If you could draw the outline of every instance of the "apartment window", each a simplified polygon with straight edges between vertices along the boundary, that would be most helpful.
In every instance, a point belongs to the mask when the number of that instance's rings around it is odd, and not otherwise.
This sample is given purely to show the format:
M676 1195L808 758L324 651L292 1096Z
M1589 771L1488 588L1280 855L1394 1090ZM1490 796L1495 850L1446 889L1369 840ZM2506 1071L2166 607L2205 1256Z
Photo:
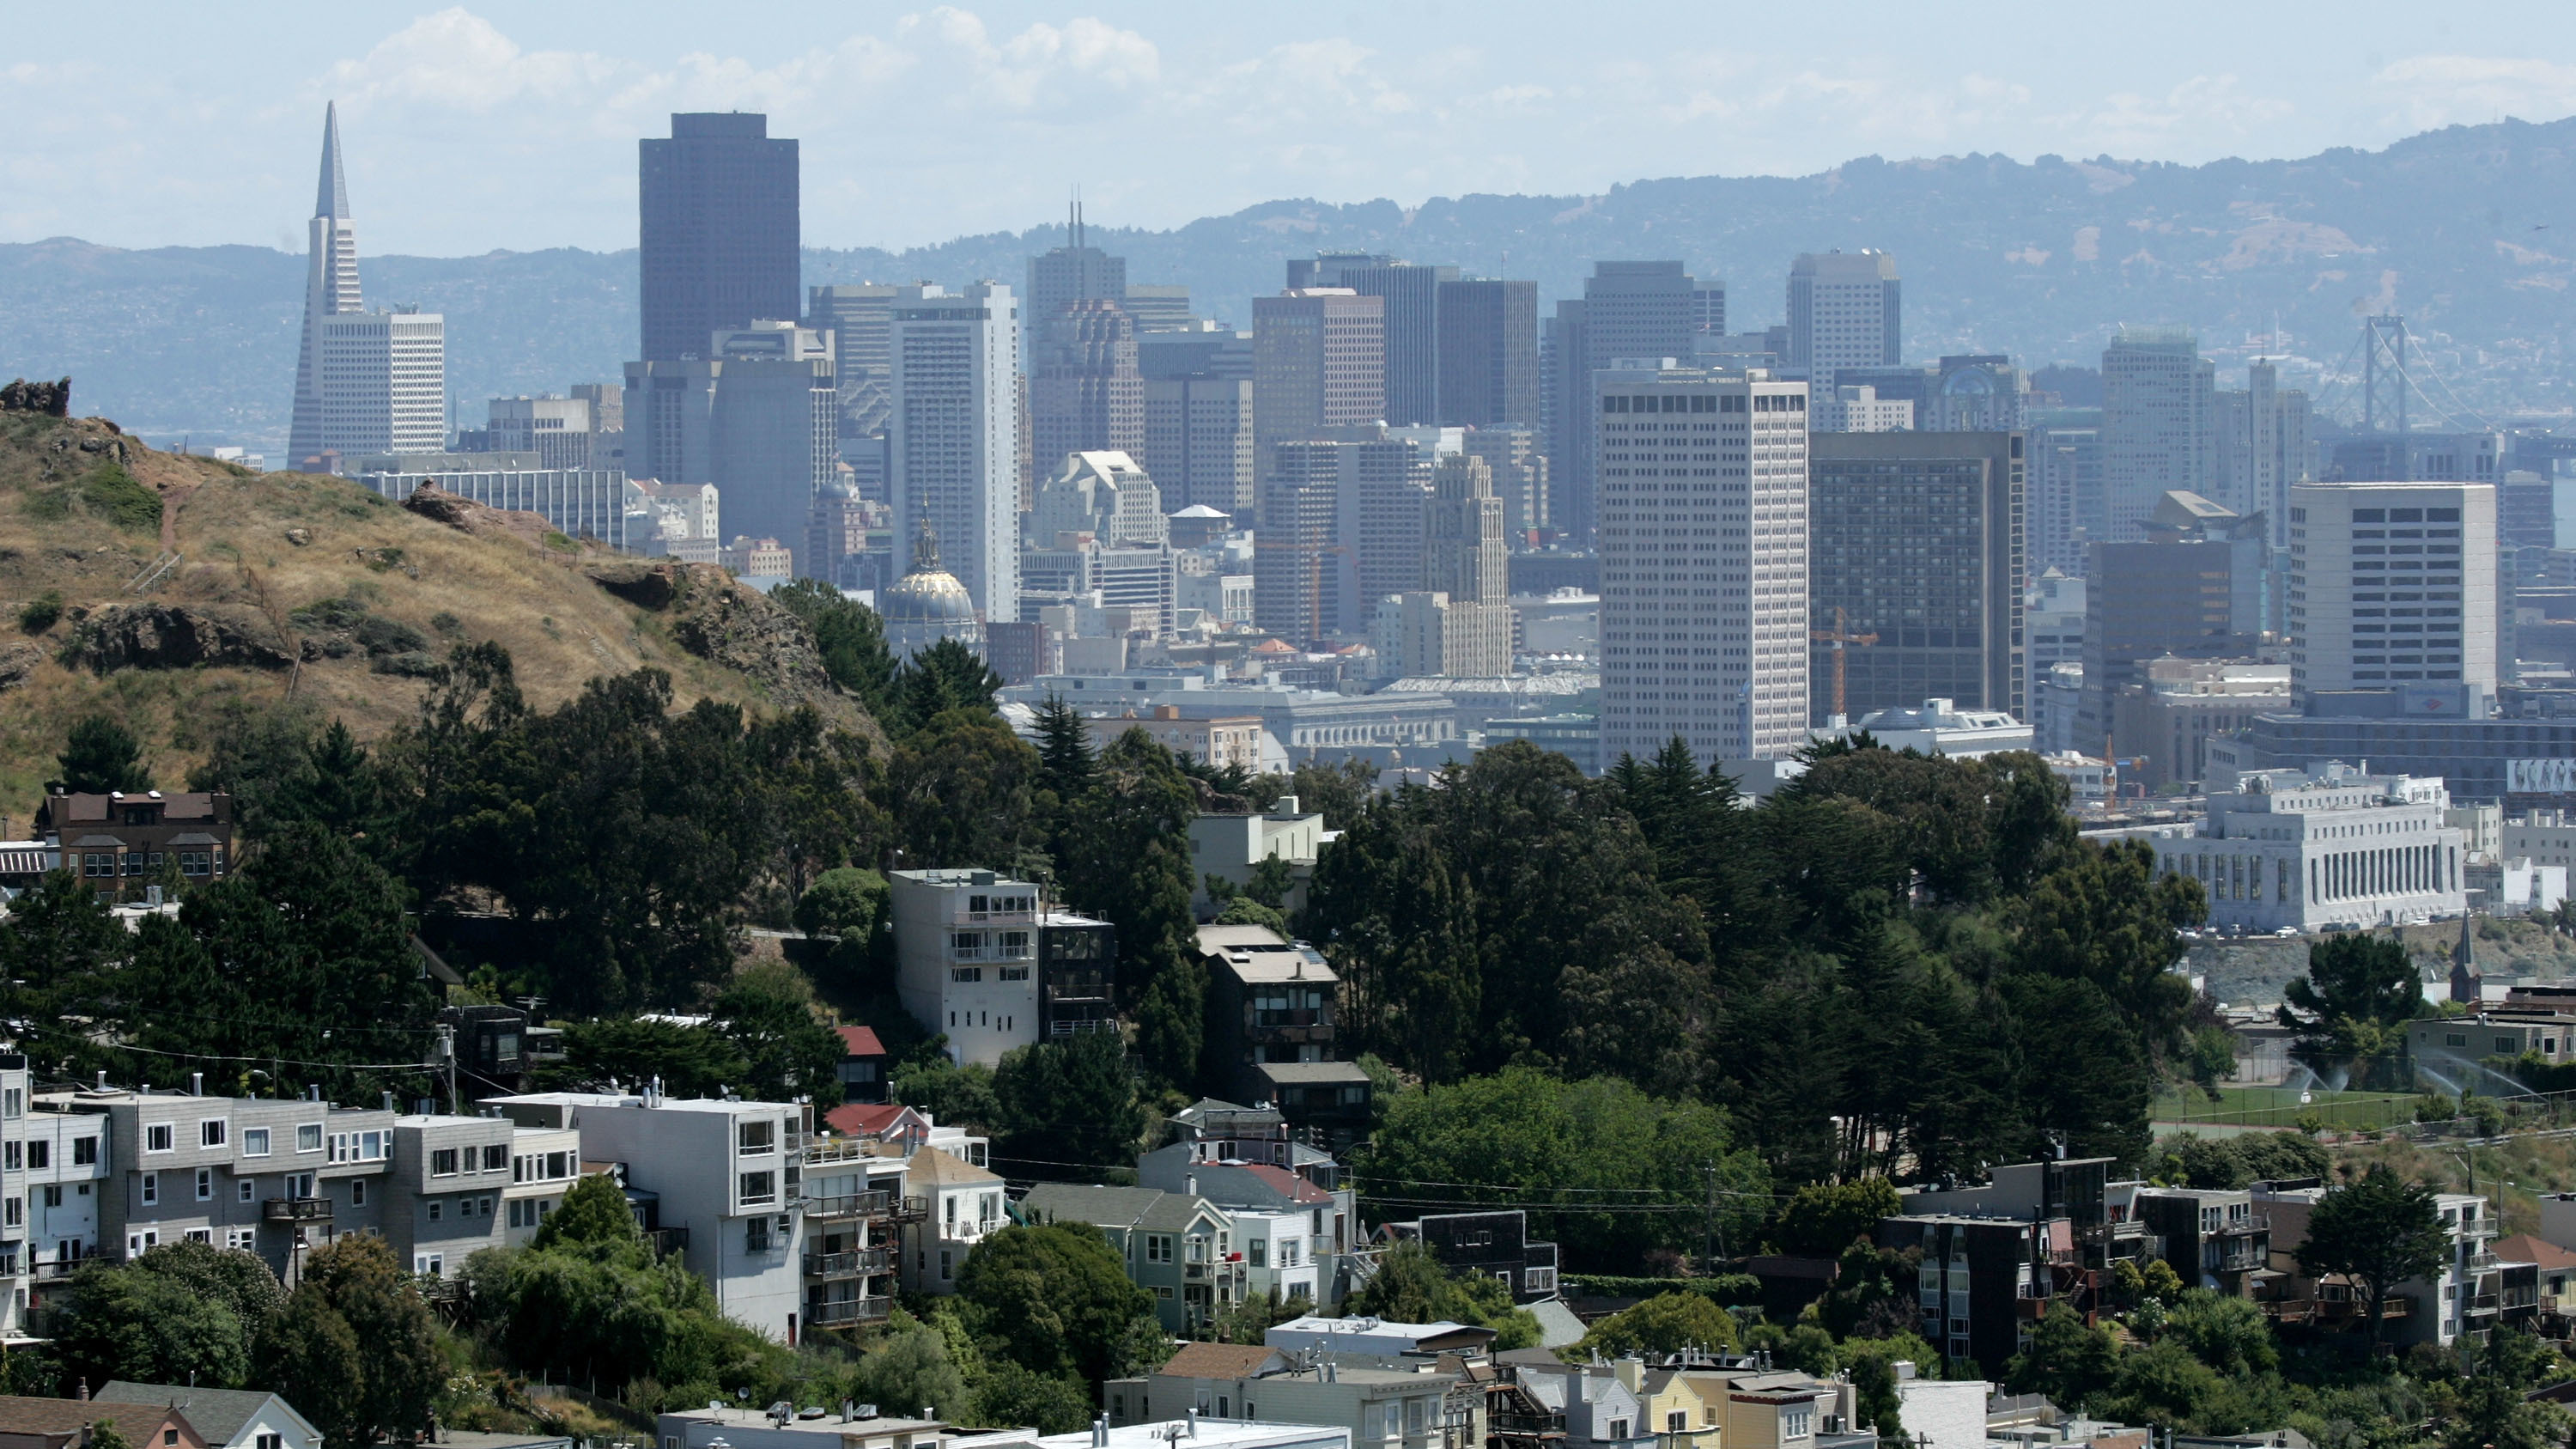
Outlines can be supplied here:
M747 1252L765 1253L771 1250L772 1244L771 1219L765 1215L747 1220L744 1245Z
M430 1222L438 1222L442 1220L443 1214L443 1201L433 1199L426 1202L426 1219Z
M1688 1432L1688 1416L1686 1411L1675 1410L1667 1413L1666 1419L1667 1433L1678 1434Z
M74 1166L89 1166L97 1164L99 1139L94 1136L75 1138L72 1143L72 1161Z
M1623 1419L1614 1419L1610 1421L1610 1437L1614 1440L1622 1440L1628 1438L1630 1421Z
M352 1207L361 1207L365 1205L367 1184L364 1179L355 1179L350 1182L350 1199Z
M256 1192L256 1180L251 1178L237 1179L237 1201L247 1204L255 1200Z
M147 1153L166 1153L174 1150L174 1135L172 1123L156 1123L147 1125L145 1129L145 1149Z
M1800 1406L1787 1409L1783 1415L1783 1438L1806 1438L1812 1433L1813 1421L1812 1406Z
M0 1224L10 1228L19 1228L24 1226L24 1198L12 1196L0 1201Z
M255 1251L255 1230L248 1228L236 1228L226 1230L226 1248L237 1251Z
M953 1277L954 1254L953 1250L943 1248L940 1252L939 1274L941 1281L948 1281Z
M0 1146L0 1166L9 1171L19 1171L22 1165L22 1143L12 1141Z
M482 1166L485 1171L500 1171L508 1168L509 1149L506 1144L486 1145L482 1150Z
M282 1435L274 1434L261 1434L256 1437L254 1449L283 1449Z
M775 1172L764 1170L739 1174L739 1202L745 1206L774 1203L777 1196Z
M299 1153L321 1151L323 1147L323 1131L321 1125L317 1124L300 1124L297 1128L297 1145L296 1149Z
M431 1154L431 1172L433 1176L448 1176L457 1175L459 1168L459 1153L457 1149L434 1149Z
M26 1142L26 1161L29 1168L35 1170L44 1170L50 1167L50 1140L40 1138Z
M24 1089L12 1087L0 1092L0 1117L15 1119L22 1115L24 1102Z
M1146 1260L1150 1263L1169 1263L1173 1261L1173 1240L1170 1234L1149 1234L1146 1238Z
M48 1209L55 1209L63 1206L63 1196L61 1184L47 1184L41 1188L41 1204Z
M776 1124L772 1119L739 1122L737 1130L738 1150L743 1155L767 1154L775 1149Z
M141 1205L154 1206L158 1204L158 1173L142 1173L139 1178L139 1193Z
M1406 1431L1408 1435L1419 1435L1424 1432L1426 1419L1426 1400L1418 1397L1405 1400Z
M241 1147L242 1155L250 1157L265 1157L271 1154L271 1130L266 1128L245 1129Z
M200 1123L200 1147L220 1147L226 1145L228 1138L228 1122L224 1119L202 1119Z
M422 1275L431 1276L443 1276L443 1254L420 1254L415 1257L415 1272Z
M1267 1267L1266 1249L1267 1245L1266 1240L1258 1238L1247 1240L1247 1260L1250 1267Z

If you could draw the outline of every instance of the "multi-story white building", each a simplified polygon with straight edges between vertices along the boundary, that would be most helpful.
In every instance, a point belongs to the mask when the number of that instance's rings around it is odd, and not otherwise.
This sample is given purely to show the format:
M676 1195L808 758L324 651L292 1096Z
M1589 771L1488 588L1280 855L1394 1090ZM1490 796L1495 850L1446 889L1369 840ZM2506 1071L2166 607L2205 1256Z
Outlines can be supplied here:
M1830 400L1819 399L1813 411L1812 432L1883 432L1910 431L1916 426L1916 409L1913 399L1881 398L1873 385L1842 385L1835 388Z
M927 1030L946 1035L949 1055L955 1062L995 1066L1010 1049L1087 1030L1108 1029L1112 988L1113 935L1108 924L1048 907L1038 886L979 870L914 870L889 872L898 955L898 989L905 1006Z
M1606 764L1624 753L1646 758L1677 736L1705 761L1783 756L1807 743L1809 671L1807 385L1773 380L1767 373L1670 368L1606 371L1596 375L1602 652L1601 757Z
M2085 620L2085 581L2079 577L2069 578L2052 566L2033 580L2024 601L2025 667L2025 697L2028 702L2027 710L2036 735L2043 741L2056 741L2041 685L2057 663L2082 661ZM2051 743L2052 748L2068 748L2065 744Z
M1020 322L1017 299L1004 283L977 282L954 294L930 285L903 288L895 300L890 335L890 489L896 539L913 539L925 521L935 529L945 567L962 583L986 622L1013 622L1019 619L1020 489L1020 409L1017 370Z
M2497 682L2496 489L2485 483L2298 483L2289 490L2290 579L2287 606L2294 696L2303 702L2319 692L2445 687L2490 696Z
M2232 793L2214 789L2207 796L2208 817L2197 827L2160 827L2148 833L2162 873L2187 875L2203 883L2212 924L2267 933L2287 927L2307 931L2331 924L2369 926L2417 921L2464 912L2463 833L2443 821L2450 801L2440 779L2365 774L2335 761L2311 769L2246 772Z
M908 1158L907 1189L919 1199L924 1210L907 1218L901 1280L913 1292L954 1293L956 1276L977 1244L1009 1224L1009 1202L1004 1178L942 1146L924 1146Z
M359 459L352 469L363 484L380 495L399 502L426 485L499 509L535 512L570 537L591 539L621 551L643 538L629 539L632 487L622 470L492 467L475 455L394 456Z
M728 1316L785 1342L795 1343L804 1315L801 1206L811 1108L799 1104L669 1098L652 1088L636 1094L549 1092L485 1098L506 1120L481 1119L502 1130L483 1148L499 1152L499 1188L507 1186L517 1139L506 1130L511 1124L544 1131L576 1131L586 1159L613 1164L646 1228L680 1250L689 1269L709 1281L718 1307Z
M1802 370L1816 398L1836 398L1838 370L1849 367L1892 367L1901 363L1901 286L1892 254L1864 249L1855 253L1802 254L1795 260L1787 285L1788 355L1783 362L1790 370ZM1906 426L1912 426L1910 406Z
M609 466L606 457L594 457L594 444L605 425L593 406L593 397L521 396L489 398L486 425L479 440L460 434L460 448L467 451L506 451L535 453L543 469L579 470ZM622 392L593 390L622 403Z
M2099 432L2099 527L2088 516L2079 475L2075 522L2093 542L2135 542L2137 525L2151 517L2167 491L2207 492L2214 366L2198 353L2196 333L2170 328L2122 328L2102 355L2103 402Z

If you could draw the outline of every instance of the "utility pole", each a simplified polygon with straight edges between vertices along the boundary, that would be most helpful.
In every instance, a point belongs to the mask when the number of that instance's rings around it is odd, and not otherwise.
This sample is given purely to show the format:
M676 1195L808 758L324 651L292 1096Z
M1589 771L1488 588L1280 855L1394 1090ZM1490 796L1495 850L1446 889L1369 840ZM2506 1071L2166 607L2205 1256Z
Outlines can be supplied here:
M1716 1163L1713 1158L1704 1162L1704 1171L1707 1181L1707 1195L1704 1219L1704 1270L1714 1276L1717 1260L1717 1227L1718 1183Z

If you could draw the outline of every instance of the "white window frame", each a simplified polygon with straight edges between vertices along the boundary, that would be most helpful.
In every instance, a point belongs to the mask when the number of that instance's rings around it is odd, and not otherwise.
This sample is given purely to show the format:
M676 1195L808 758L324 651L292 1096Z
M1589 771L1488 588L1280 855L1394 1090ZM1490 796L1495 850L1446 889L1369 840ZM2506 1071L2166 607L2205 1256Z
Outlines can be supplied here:
M229 1119L219 1117L199 1119L201 1149L228 1146L229 1134Z
M324 1147L324 1137L322 1125L318 1123L303 1123L296 1126L297 1140L296 1152L301 1153L322 1151Z
M144 1124L145 1152L150 1155L175 1152L175 1124L166 1122Z
M271 1155L272 1131L268 1127L245 1128L239 1155L246 1157L266 1157Z

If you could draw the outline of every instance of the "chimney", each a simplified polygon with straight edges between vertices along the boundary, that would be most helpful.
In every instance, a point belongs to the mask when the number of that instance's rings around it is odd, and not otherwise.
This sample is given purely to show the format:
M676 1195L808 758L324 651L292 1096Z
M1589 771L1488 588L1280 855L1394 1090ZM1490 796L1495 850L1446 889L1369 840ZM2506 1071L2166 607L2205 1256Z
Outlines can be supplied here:
M1198 1182L1194 1173L1185 1176L1185 1195L1193 1197L1198 1196Z
M107 1072L103 1069L99 1069L96 1074L96 1089L103 1092L107 1089Z
M204 1075L202 1071L191 1073L191 1087L190 1096L204 1096Z
M78 1383L77 1398L79 1402L88 1402L90 1398L90 1390L85 1375L81 1375Z
M391 1090L385 1090L382 1095L382 1110L392 1112L395 1106L394 1095Z

